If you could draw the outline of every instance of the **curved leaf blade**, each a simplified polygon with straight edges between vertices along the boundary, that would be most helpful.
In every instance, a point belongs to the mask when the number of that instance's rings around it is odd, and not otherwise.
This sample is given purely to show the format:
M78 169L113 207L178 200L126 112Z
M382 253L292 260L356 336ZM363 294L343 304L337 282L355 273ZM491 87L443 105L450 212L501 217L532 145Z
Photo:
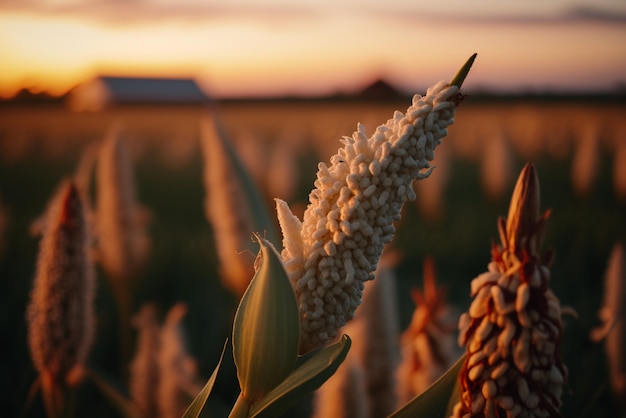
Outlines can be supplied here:
M412 400L397 411L392 414L389 418L413 418L417 417L430 418L445 418L450 403L450 399L454 391L460 370L465 360L466 355L464 355L423 393Z
M87 375L104 396L108 399L111 405L115 407L122 417L127 418L141 418L141 414L136 405L124 394L111 383L108 381L107 377L90 367L87 371Z
M296 297L280 257L270 242L257 236L260 247L260 262L256 273L242 299L235 315L233 330L233 354L238 378L243 395L250 402L257 402L284 380L294 369L298 355L300 327L300 318Z
M218 371L221 365L227 344L226 342L222 351L219 361L207 382L203 388L200 392L194 399L185 412L182 418L198 418L212 390L215 383L217 377Z
M333 375L339 366L345 359L351 345L351 339L345 334L339 342L318 352L291 373L287 378L260 400L251 406L250 417L274 417L279 416L304 397L318 388L329 378Z

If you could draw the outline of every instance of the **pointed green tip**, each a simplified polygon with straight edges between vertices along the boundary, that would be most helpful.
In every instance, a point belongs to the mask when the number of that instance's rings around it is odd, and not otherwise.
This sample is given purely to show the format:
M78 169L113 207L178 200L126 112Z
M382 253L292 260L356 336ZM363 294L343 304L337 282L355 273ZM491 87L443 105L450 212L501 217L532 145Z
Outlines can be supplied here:
M478 53L474 53L466 62L458 72L450 83L451 87L453 85L460 88L471 68Z

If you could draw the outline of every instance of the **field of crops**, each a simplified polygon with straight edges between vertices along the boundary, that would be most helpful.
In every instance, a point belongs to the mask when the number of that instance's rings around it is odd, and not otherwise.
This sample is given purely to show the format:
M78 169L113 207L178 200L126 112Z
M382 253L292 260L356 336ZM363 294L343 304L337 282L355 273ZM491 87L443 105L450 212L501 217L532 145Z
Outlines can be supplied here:
M225 339L229 337L237 299L220 281L214 227L205 218L202 150L199 143L201 118L218 118L261 191L273 216L273 197L281 197L301 218L314 182L318 161L326 161L336 152L342 135L351 135L359 121L369 133L392 116L395 109L404 111L409 103L397 102L241 102L225 103L209 110L190 107L149 107L115 108L96 113L73 113L59 106L0 107L0 336L0 408L2 416L43 416L41 400L37 398L26 408L32 382L38 377L29 355L25 312L35 272L39 239L36 222L62 178L74 175L87 148L117 129L132 154L135 189L147 224L150 249L146 266L131 285L133 313L146 303L155 302L163 313L180 301L188 306L184 322L188 351L197 363L197 374L205 381L217 363ZM569 383L564 390L562 414L567 417L617 416L617 405L612 395L604 346L589 339L590 331L601 324L597 314L602 305L605 273L612 247L626 238L626 106L622 103L543 102L539 101L466 102L460 106L448 137L436 151L432 176L416 185L417 200L406 204L393 241L386 250L400 253L394 269L400 330L407 327L414 308L408 289L422 286L424 259L429 255L435 262L438 284L448 287L447 300L461 312L469 308L469 281L487 269L492 241L498 240L497 217L506 215L515 180L526 162L532 162L538 171L543 209L552 209L543 245L555 251L550 285L563 304L574 309L578 315L564 317L563 358L569 370ZM117 312L113 291L102 270L97 269L97 322L96 341L88 363L118 387L127 390L119 364ZM227 353L208 407L217 416L224 416L239 394L232 357ZM116 408L91 384L85 384L80 393L77 416L116 417ZM310 407L305 403L291 414L300 417ZM253 254L244 252L239 256L254 258Z

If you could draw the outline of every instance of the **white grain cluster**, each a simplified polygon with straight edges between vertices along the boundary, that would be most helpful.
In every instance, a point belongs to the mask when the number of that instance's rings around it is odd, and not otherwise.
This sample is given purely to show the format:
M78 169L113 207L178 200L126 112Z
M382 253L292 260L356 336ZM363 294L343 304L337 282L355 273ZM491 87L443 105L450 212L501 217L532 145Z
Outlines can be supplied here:
M343 147L330 160L330 167L320 162L314 189L310 195L310 203L305 212L302 224L291 212L284 201L277 200L278 217L283 231L283 259L298 298L301 315L301 351L305 352L321 346L336 336L339 329L352 317L361 300L364 282L372 279L384 245L390 241L395 230L393 222L399 219L402 205L407 200L415 199L411 181L427 177L430 173L428 162L434 158L434 150L447 133L447 127L453 123L458 87L441 82L428 90L425 96L415 95L412 104L404 114L398 111L368 138L362 124L351 137L343 137Z
M562 389L566 374L565 366L561 363L559 349L562 330L560 302L548 287L550 270L544 265L530 261L521 262L515 255L504 251L500 259L491 262L486 273L481 274L471 282L471 294L473 299L468 312L463 314L459 321L459 343L467 348L467 359L462 373L463 387L461 402L455 406L454 417L552 417L559 416Z

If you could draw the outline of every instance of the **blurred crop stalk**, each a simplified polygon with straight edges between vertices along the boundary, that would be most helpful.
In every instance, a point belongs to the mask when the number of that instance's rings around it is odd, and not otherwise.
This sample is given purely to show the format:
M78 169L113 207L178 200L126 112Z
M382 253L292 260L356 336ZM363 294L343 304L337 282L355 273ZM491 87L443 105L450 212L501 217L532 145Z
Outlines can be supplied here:
M271 156L267 178L267 188L269 196L280 196L282 200L290 201L296 193L299 179L299 172L297 164L297 156L293 145L285 139L283 143L276 143L273 147L273 151Z
M415 303L415 307L410 324L401 337L400 342L402 359L396 370L398 399L399 405L403 405L422 393L454 363L459 356L459 351L456 346L454 334L456 317L453 308L446 303L445 296L445 289L437 286L434 261L430 256L424 260L423 290L413 290L412 296Z
M496 202L502 197L509 186L513 176L511 168L513 165L513 159L508 139L501 130L495 133L490 137L484 138L483 149L480 170L481 178L483 189L486 195L491 201Z
M626 132L625 136L621 138L621 141L615 141L615 146L613 159L612 174L615 194L620 202L626 203Z
M4 203L2 199L2 195L0 193L0 263L4 258L5 253L7 246L7 234L9 227L9 219L10 219L8 207Z
M94 304L95 281L93 268L89 253L91 238L81 197L73 181L64 180L51 201L45 215L44 229L40 244L35 278L26 315L28 330L28 343L32 360L39 374L39 379L48 417L70 416L73 409L72 403L76 386L83 380L85 372L84 368L94 339Z
M330 378L314 393L313 409L312 418L346 418L350 417L369 418L374 417L370 405L371 401L368 395L366 373L364 366L348 353L347 358L331 378Z
M400 255L391 250L382 254L375 272L376 279L365 284L362 303L355 313L354 319L345 325L343 333L353 337L353 344L349 356L355 356L365 373L365 381L372 417L388 416L395 408L397 402L396 397L396 384L394 371L399 361L399 347L397 342L400 334L398 325L399 321L396 303L397 299L396 284L394 269Z
M615 398L618 403L622 413L626 413L626 306L626 267L625 262L626 254L623 242L617 242L612 250L609 258L604 281L604 293L603 304L598 314L603 323L601 327L592 330L591 335L592 340L599 341L604 341L607 362L611 387Z
M92 184L93 176L100 149L100 142L91 142L84 147L80 156L73 178L77 188L82 195L88 219L91 225L93 225L95 221L94 217L95 217L92 201Z
M133 302L133 287L146 263L150 249L150 243L146 230L149 216L137 201L131 158L125 142L121 137L120 127L114 126L100 147L97 160L96 185L96 215L95 226L98 260L110 282L118 306L120 349L120 364L122 376L127 376L126 368L131 356L131 345L132 335L130 322Z
M137 331L134 356L130 364L129 381L129 389L131 398L144 417L158 417L157 399L158 385L160 377L157 361L159 353L160 341L160 331L161 325L159 321L157 306L152 303L143 305L140 310L132 319L132 324Z
M184 413L190 401L199 393L202 388L198 374L198 367L196 361L189 353L187 345L187 339L183 324L183 319L187 312L187 306L183 303L177 303L171 307L167 313L160 331L160 347L157 359L159 370L159 387L157 393L158 407L162 418L178 418Z
M269 143L264 136L247 130L239 133L232 139L236 146L236 151L250 176L262 190L267 182L267 178L269 170L269 163L270 157L269 150L270 148Z
M132 160L126 144L116 127L109 134L100 147L97 163L97 236L100 261L105 271L116 287L123 289L126 295L132 280L136 278L141 271L147 260L150 245L146 230L147 219L148 215L138 202L132 165Z
M575 138L574 149L571 171L571 177L574 192L579 196L584 197L589 195L598 176L600 152L600 139L601 129L591 120L583 118L576 132Z
M212 115L202 121L202 147L204 162L204 183L206 192L205 203L205 214L213 229L219 262L220 276L223 285L239 298L243 295L254 274L253 264L255 251L251 234L256 231L270 232L266 224L258 219L264 215L254 208L264 204L260 194L250 178L243 171L243 167L235 150L216 119L218 115Z
M143 417L176 418L182 416L191 401L202 389L196 361L189 353L183 323L187 308L184 303L178 303L172 306L161 324L157 308L154 304L148 303L142 307L138 314L133 317L133 323L138 332L135 354L131 363L129 380L131 398Z
M413 187L417 197L416 201L422 215L429 220L435 221L439 221L444 217L445 209L445 193L450 177L451 167L451 152L449 147L441 147L437 152L433 164L433 170L427 181L421 182L414 182Z

